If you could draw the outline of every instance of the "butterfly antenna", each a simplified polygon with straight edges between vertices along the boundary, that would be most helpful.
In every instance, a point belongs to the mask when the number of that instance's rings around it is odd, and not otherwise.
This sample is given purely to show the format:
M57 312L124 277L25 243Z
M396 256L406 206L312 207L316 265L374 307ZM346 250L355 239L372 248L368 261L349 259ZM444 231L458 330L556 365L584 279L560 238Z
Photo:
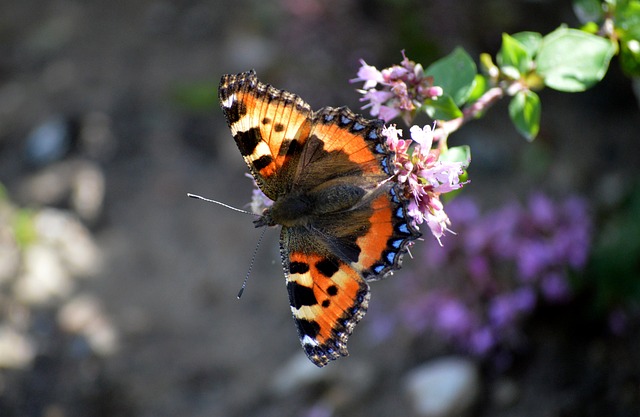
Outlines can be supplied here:
M206 198L199 195L188 193L187 192L187 196L191 198L202 200L208 202L217 204L227 208L241 213L248 214L255 216L260 216L252 212L234 207L226 204L219 201Z
M266 227L263 229L253 253L249 267L249 268L242 284L241 288L238 293L237 298L240 299L246 287L247 282L252 270L257 254L258 250L260 246L264 236L267 229Z

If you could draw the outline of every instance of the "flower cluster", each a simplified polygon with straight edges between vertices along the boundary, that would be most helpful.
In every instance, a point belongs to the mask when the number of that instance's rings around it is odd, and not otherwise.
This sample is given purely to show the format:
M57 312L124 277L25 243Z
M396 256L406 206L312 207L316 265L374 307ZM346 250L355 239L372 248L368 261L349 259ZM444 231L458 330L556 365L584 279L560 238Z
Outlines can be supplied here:
M430 331L469 353L485 358L497 352L507 352L517 347L524 339L520 327L526 317L530 316L540 302L553 303L567 302L573 297L569 278L572 271L580 270L585 266L589 250L592 225L585 202L573 196L557 204L545 196L538 193L530 198L527 207L511 204L482 216L477 206L471 199L460 197L448 204L448 211L463 239L452 238L444 247L425 241L426 260L423 274L429 278L414 276L409 284L402 287L408 292L403 303L392 317L417 335ZM387 318L382 327L390 329Z
M394 124L384 128L382 133L387 139L387 146L395 153L394 168L395 181L403 188L404 194L409 202L408 213L416 226L423 223L428 225L432 233L439 241L444 232L449 230L450 221L440 200L440 195L461 188L464 184L459 179L469 162L445 162L439 159L440 151L431 147L434 140L432 127L427 125L422 128L415 126L410 127L411 139L402 139L402 130L397 129Z
M415 115L416 110L420 108L426 99L434 99L443 95L443 88L433 85L433 78L425 75L423 67L408 59L403 53L403 59L401 63L381 71L361 60L361 65L356 78L349 81L354 82L364 82L363 89L358 91L364 95L359 101L368 102L363 108L370 108L371 115L382 119L387 122L400 115L409 126Z

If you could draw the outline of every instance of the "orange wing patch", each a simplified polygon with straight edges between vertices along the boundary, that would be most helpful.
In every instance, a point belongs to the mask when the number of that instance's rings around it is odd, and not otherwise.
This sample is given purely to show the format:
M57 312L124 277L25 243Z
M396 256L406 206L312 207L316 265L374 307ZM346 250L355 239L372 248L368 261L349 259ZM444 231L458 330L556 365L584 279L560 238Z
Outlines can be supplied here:
M386 257L385 253L388 248L388 241L378 238L382 236L390 237L394 235L393 224L393 215L389 198L385 195L379 195L372 203L373 213L369 220L371 225L369 233L357 239L356 244L361 248L361 252L357 264L358 269L363 270L371 269L376 264Z
M315 124L310 135L315 135L323 140L324 144L324 150L328 152L339 151L348 156L349 160L359 165L365 172L372 173L381 173L381 169L379 161L379 155L376 155L371 147L360 134L367 128L359 116L355 115L348 108L341 108L339 109L324 109L320 111L316 117L323 122ZM350 126L350 129L346 129L340 126L341 125Z

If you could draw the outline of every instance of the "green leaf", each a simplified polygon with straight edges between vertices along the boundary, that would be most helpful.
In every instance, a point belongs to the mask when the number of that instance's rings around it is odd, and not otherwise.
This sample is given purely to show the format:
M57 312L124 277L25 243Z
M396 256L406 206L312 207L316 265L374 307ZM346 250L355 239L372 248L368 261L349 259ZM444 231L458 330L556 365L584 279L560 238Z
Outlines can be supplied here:
M439 160L445 162L460 162L464 164L463 166L466 170L470 162L471 158L471 153L469 145L463 145L461 146L453 147L449 148L446 152L440 154Z
M531 62L531 58L526 49L518 40L503 32L502 39L502 45L497 57L497 62L500 67L512 67L518 70L519 75L528 72Z
M475 78L474 86L468 97L468 102L473 102L480 98L489 88L489 82L485 75L477 74Z
M521 32L511 35L514 39L518 41L525 49L529 57L531 58L535 57L538 51L542 41L542 35L537 32L524 31L526 32Z
M620 37L621 40L627 41L635 39L636 40L640 40L640 1L636 0L631 0L617 3L615 12L614 21L616 32Z
M607 71L609 63L615 52L615 45L609 40L574 29L560 28L543 38L536 60L538 72L544 79L545 85L558 91L571 92L583 91L589 88L602 79Z
M436 99L426 99L423 107L425 111L429 116L429 117L435 120L451 120L462 116L462 112L450 95L444 94L446 95L441 96Z
M541 110L541 104L538 96L535 92L528 90L521 90L512 99L509 104L509 114L512 121L518 130L527 140L532 141L537 136L539 129Z
M620 53L620 64L623 70L628 76L633 77L640 77L640 42L633 40L631 41L622 43Z
M456 48L452 53L434 62L425 70L425 74L433 76L435 85L442 87L445 94L450 96L456 105L461 105L466 101L473 87L474 79L477 71L473 60L463 48Z
M509 65L507 66L502 66L500 67L502 75L512 80L518 80L521 78L522 74L519 69L513 66Z
M480 53L480 67L482 71L486 74L491 77L497 77L499 71L498 67L494 64L491 56L487 53Z

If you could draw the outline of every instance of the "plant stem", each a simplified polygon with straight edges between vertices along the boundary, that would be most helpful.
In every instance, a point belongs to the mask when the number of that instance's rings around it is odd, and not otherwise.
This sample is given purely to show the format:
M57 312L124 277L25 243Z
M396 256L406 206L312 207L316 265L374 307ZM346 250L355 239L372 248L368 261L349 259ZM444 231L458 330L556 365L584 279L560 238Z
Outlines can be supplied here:
M448 136L470 120L474 119L489 108L505 95L502 87L493 87L488 90L474 102L463 109L463 115L455 119L445 121L441 120L436 121L437 127L434 133L434 138L438 140L438 148L442 151L447 150L447 140Z

